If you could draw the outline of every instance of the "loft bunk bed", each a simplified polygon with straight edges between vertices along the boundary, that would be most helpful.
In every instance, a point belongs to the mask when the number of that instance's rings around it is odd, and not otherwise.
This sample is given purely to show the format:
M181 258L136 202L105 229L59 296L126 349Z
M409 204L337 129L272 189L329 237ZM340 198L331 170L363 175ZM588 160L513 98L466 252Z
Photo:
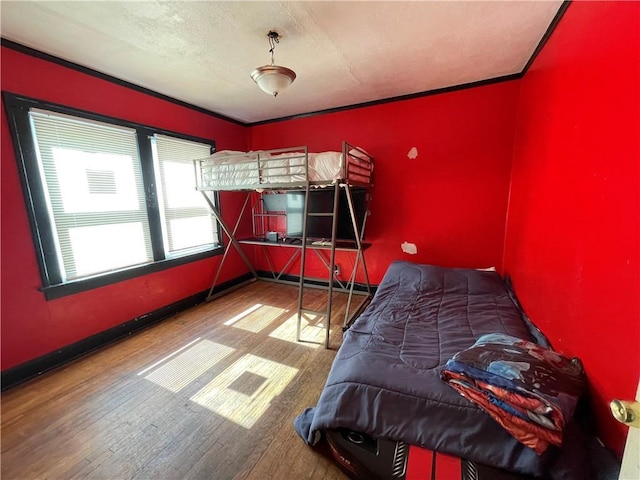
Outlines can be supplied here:
M252 152L221 151L205 158L194 160L196 187L202 194L229 240L209 291L207 301L227 292L213 294L215 287L231 246L235 248L253 276L248 283L258 279L282 282L281 276L296 258L300 256L300 270L298 290L296 341L310 341L301 339L301 327L304 313L325 317L325 349L329 347L332 300L334 288L348 293L344 327L366 306L372 294L363 250L370 246L363 241L367 214L358 218L352 189L367 189L373 185L374 159L367 152L344 141L341 151L312 153L304 146ZM237 230L255 191L260 195L259 202L251 208L263 212L264 196L272 192L299 192L298 200L301 205L300 230L293 243L286 238L268 236L264 228L257 229L254 214L254 237L249 239L236 239ZM272 278L261 278L242 249L241 244L293 248L294 253L277 276L267 255L267 260L272 271ZM233 230L224 220L208 193L217 191L241 191L247 194ZM326 286L311 283L305 274L307 250L315 251L328 270L329 276ZM355 251L356 258L347 284L338 280L336 272L336 251ZM303 302L305 288L327 288L327 305L324 311L306 308ZM339 238L338 219L342 197L342 209L347 212L352 236L348 241ZM331 233L320 238L311 237L310 219L324 219ZM325 209L310 207L312 194L321 190L333 194ZM365 293L354 290L358 268L363 270ZM355 309L353 315L349 316L353 294L361 294L365 297ZM323 252L328 253L328 261Z

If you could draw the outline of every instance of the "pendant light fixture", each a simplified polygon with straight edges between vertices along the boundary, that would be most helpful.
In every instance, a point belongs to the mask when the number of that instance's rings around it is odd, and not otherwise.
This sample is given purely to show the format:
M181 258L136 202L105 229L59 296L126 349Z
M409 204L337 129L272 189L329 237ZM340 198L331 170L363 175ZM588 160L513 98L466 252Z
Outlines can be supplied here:
M292 70L286 67L275 65L274 58L274 53L275 47L279 42L280 37L277 31L269 31L267 35L269 41L271 57L271 64L262 66L257 68L251 73L251 77L264 92L275 97L283 90L289 86L296 79L296 73Z

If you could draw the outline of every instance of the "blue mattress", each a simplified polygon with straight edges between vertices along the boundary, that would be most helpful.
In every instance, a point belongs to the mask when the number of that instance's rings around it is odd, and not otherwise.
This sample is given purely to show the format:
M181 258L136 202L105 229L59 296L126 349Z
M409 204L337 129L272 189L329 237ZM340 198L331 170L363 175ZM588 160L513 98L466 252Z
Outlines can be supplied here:
M482 335L498 332L533 341L532 334L499 274L493 272L413 264L408 262L398 261L391 264L371 303L345 334L321 396L315 408L308 409L295 420L298 433L310 444L314 443L320 431L342 427L366 433L376 438L400 441L528 475L540 476L546 471L551 457L547 454L539 456L516 440L489 416L442 381L439 374L447 361L456 353L469 347Z

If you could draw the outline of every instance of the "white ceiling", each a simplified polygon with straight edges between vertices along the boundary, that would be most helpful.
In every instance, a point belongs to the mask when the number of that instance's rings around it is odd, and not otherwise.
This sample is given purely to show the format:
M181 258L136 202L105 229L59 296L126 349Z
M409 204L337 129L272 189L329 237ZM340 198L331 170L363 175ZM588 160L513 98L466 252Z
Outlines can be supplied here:
M4 38L240 121L249 123L378 100L520 73L530 58L562 3L558 0L536 1L361 1L341 2L317 1L119 1L2 1L0 5L1 34ZM275 61L294 70L299 75L292 85L275 99L260 91L250 78L250 71L271 61L266 33L277 29L282 38L275 51Z

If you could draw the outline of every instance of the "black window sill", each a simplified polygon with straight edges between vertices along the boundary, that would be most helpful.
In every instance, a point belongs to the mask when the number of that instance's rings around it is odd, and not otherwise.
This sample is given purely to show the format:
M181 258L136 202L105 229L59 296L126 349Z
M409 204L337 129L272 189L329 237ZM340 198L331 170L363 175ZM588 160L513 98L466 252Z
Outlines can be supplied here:
M109 273L86 278L61 284L48 286L41 289L47 300L52 300L120 282L171 268L222 254L224 250L223 246L219 246L213 249L182 257L159 261L141 266L133 267Z

